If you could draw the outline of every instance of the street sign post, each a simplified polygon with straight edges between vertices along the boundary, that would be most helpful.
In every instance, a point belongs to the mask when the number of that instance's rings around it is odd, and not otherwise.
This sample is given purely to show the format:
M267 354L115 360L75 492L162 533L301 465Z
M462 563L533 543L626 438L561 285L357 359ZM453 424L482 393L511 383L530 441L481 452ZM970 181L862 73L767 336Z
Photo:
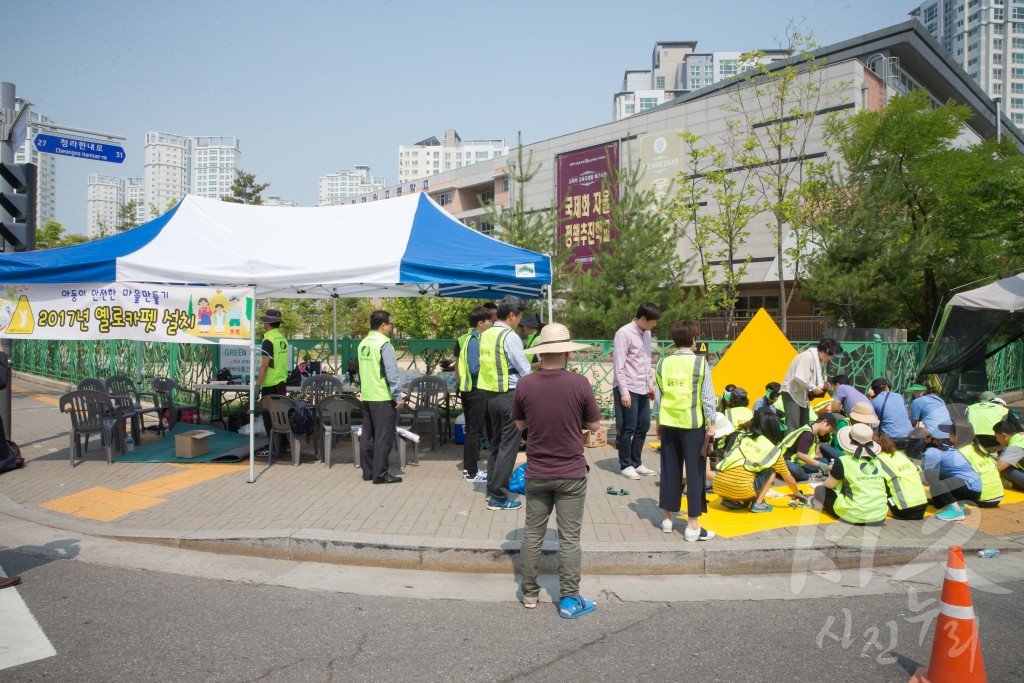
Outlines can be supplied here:
M122 164L126 156L123 147L107 143L78 139L65 136L41 134L35 136L34 145L39 152Z

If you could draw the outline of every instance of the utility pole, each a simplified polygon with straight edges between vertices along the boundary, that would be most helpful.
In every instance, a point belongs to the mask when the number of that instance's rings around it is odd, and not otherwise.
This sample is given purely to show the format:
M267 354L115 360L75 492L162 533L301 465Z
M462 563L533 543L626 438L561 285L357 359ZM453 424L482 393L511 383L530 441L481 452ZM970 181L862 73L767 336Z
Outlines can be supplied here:
M12 137L15 132L15 118L17 114L27 115L27 105L22 112L15 112L15 84L2 81L0 85L0 166L14 163L14 141ZM5 433L2 438L10 437L11 431L11 413L10 380L7 387L0 389L0 418L3 422ZM7 212L4 207L0 205L0 223L11 221L14 217ZM9 192L13 190L4 178L0 178L0 192Z

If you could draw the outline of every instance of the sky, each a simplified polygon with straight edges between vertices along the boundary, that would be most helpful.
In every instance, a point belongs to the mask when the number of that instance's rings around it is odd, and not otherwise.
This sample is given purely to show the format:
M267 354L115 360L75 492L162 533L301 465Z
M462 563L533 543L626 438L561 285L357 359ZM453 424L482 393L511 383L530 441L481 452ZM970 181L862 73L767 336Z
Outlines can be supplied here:
M57 157L57 219L71 232L86 232L86 177L91 173L142 177L145 132L161 131L190 136L237 136L241 149L241 168L271 185L265 192L309 206L317 204L319 176L365 163L391 184L397 182L398 147L455 129L464 139L502 137L513 147L519 133L527 144L611 121L612 97L620 88L625 69L649 69L656 41L697 40L700 52L781 47L789 25L797 25L824 46L905 21L917 3L898 0L693 0L631 1L521 0L515 3L450 0L277 1L179 0L174 3L77 0L2 0L4 35L0 43L0 80L15 83L18 96L33 102L33 109L61 125L122 135L128 159L122 164Z

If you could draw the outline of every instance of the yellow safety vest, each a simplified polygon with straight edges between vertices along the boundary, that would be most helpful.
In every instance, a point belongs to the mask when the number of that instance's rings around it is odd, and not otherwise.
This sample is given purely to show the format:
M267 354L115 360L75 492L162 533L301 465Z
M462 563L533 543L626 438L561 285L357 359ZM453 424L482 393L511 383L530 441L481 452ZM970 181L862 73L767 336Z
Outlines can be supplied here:
M967 460L973 469L978 472L981 479L982 487L980 502L985 502L1003 499L1005 491L995 459L987 454L979 454L972 442L957 449Z
M393 399L388 381L383 366L381 348L390 341L387 336L377 331L371 331L360 343L358 347L359 369L362 401L373 402L392 401Z
M1008 415L1009 411L1007 407L994 402L986 401L987 402L976 403L968 407L967 414L967 418L973 427L975 435L985 435L990 436L994 434L993 428L995 424L1002 420Z
M706 364L704 357L694 354L677 352L660 360L657 366L655 377L662 394L658 424L685 429L694 429L704 426L705 420L701 394Z
M1015 446L1024 449L1024 433L1017 433L1010 436L1009 442L1008 446ZM1013 466L1023 471L1024 471L1024 458Z
M489 391L501 393L508 391L509 381L509 364L505 348L505 339L513 330L508 327L493 326L480 334L480 370L477 382L477 388Z
M747 407L732 407L725 410L724 414L731 424L738 429L740 425L750 422L753 417L753 411Z
M471 374L469 370L468 359L468 344L470 340L474 335L472 331L458 338L459 352L458 362L459 376L459 390L462 392L468 392L476 389L476 379Z
M900 510L927 504L927 496L921 481L921 469L912 463L903 451L897 451L893 453L882 452L876 458L883 475L888 491L890 504Z
M879 522L885 519L888 511L886 500L886 484L879 465L874 458L857 458L845 454L840 457L843 470L841 486L836 489L837 496L833 507L838 516L845 521L857 524Z
M263 385L268 387L277 385L286 381L288 374L287 362L288 354L288 342L279 328L274 328L267 331L264 337L264 341L270 341L273 346L273 360L272 367L268 367L267 371L264 377Z
M756 473L772 467L781 454L782 451L763 435L755 438L745 434L733 447L726 456L716 466L717 471L723 472L742 465L747 471Z

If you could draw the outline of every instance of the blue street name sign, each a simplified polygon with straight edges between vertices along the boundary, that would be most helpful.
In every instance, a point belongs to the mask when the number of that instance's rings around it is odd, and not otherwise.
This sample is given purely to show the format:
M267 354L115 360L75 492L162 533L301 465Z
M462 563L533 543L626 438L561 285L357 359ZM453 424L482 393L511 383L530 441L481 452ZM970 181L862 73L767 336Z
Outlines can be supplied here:
M34 144L38 152L115 163L122 163L126 156L123 148L112 144L83 140L62 136L39 134L35 137Z

